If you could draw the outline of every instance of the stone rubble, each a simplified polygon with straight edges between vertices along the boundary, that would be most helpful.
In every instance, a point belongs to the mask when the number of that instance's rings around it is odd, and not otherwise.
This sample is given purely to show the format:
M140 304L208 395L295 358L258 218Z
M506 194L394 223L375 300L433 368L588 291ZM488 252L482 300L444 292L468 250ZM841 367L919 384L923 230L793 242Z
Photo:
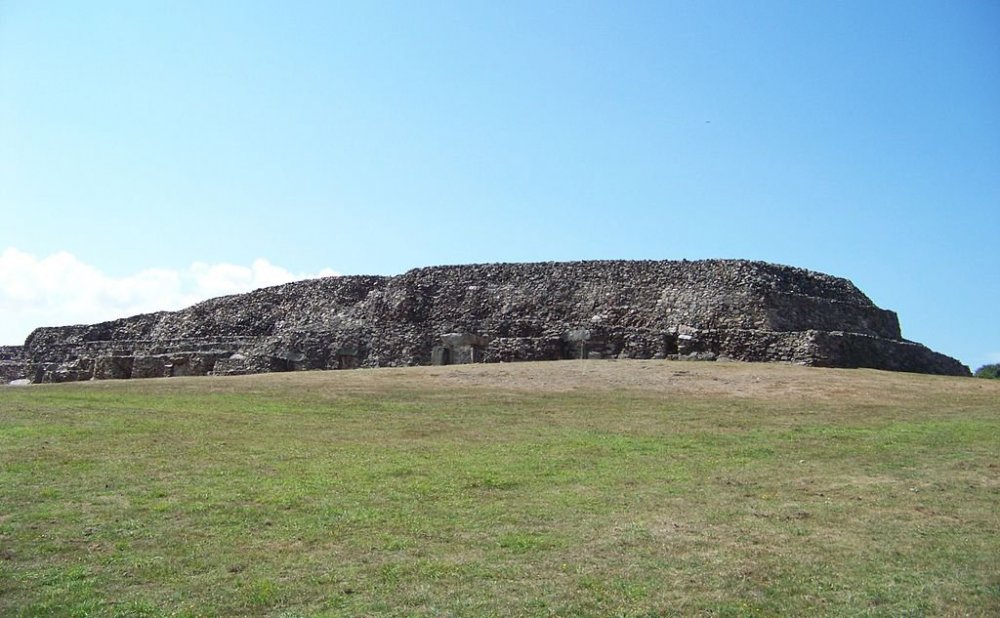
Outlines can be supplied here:
M859 367L952 375L971 375L962 363L902 338L896 313L879 308L848 280L797 268L742 260L606 261L448 266L415 269L398 276L340 276L297 282L205 301L179 311L144 314L97 324L37 328L21 346L0 346L0 384L26 378L35 383L196 375L231 375L281 371L480 362L503 362L576 358L650 358L708 360L772 361L831 367Z

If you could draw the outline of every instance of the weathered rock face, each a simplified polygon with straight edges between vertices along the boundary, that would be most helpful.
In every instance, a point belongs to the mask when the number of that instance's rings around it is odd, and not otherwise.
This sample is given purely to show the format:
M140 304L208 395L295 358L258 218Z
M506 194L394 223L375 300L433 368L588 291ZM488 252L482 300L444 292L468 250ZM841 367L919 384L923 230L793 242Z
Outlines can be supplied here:
M215 374L451 363L612 357L713 359L722 357L750 361L779 361L830 367L862 367L968 376L969 370L958 361L902 339L896 314L877 307L848 280L796 268L736 260L701 261L610 261L452 266L415 269L397 277L353 276L303 281L205 301L180 311L140 315L98 324L36 329L21 347L10 347L0 358L0 380L26 376L36 382Z
M0 346L0 384L6 384L18 380L27 379L27 366L28 360L22 346Z

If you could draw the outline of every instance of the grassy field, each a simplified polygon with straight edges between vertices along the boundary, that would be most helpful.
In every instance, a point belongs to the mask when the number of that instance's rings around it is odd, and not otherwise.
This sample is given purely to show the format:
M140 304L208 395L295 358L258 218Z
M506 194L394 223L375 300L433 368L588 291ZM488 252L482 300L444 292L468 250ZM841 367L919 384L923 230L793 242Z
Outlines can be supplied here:
M368 615L603 616L1000 616L1000 383L988 380L754 364L645 361L571 361L563 362L280 374L234 378L183 378L0 388L0 616L340 616Z

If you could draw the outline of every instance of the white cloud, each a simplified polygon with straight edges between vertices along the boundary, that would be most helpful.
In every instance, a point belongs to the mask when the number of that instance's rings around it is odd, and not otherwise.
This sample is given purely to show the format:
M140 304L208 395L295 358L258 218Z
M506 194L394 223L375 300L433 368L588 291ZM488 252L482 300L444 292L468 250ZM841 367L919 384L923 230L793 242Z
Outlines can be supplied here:
M194 263L184 270L153 268L122 277L112 277L63 250L41 259L12 247L0 252L0 344L20 344L34 327L97 322L147 312L179 309L211 297L244 292L261 287L310 278L337 275L335 271L325 268L316 273L295 274L262 258L257 259L250 265Z

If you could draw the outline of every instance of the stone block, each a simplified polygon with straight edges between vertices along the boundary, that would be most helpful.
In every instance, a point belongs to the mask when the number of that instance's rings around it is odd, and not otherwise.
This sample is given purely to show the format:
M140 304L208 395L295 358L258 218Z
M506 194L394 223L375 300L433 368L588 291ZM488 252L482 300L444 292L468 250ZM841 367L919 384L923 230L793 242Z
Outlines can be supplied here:
M162 355L157 355L153 356L138 356L134 358L133 363L132 378L152 378L169 377L172 366L168 367L168 358Z
M93 375L94 379L127 379L132 377L133 366L134 358L130 356L102 356L94 359L94 371Z

